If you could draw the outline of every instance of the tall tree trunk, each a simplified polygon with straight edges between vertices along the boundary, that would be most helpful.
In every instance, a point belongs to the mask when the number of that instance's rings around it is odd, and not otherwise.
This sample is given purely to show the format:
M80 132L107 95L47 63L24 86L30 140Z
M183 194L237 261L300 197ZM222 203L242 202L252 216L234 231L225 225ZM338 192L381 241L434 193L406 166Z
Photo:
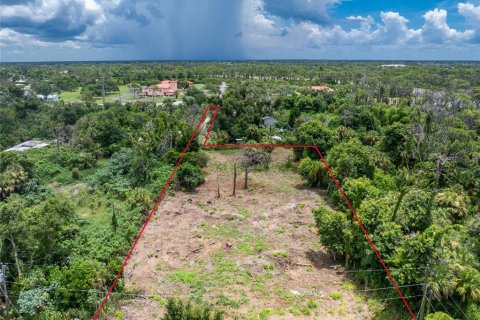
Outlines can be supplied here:
M237 165L238 164L234 163L234 171L233 186L233 194L231 195L235 195L236 193L236 187L237 171Z
M406 194L407 192L407 188L403 188L400 192L400 194L397 200L391 220L392 222L396 221L397 217L397 215L401 202Z
M247 189L248 187L248 169L246 169L245 172L245 177L244 181L245 179L244 184L244 189Z
M19 277L20 276L22 275L19 264L18 254L17 250L16 245L13 238L11 234L10 233L9 239L12 245L14 253L15 264L17 269L17 273Z
M218 166L216 172L217 178L216 176L217 180L217 198L220 198L220 184L219 171Z

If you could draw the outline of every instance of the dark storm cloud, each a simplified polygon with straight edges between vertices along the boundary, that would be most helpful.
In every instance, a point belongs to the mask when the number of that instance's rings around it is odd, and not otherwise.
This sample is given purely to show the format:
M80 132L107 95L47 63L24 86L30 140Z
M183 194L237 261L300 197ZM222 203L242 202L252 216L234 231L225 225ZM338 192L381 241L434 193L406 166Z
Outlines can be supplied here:
M150 23L150 19L148 18L146 13L141 12L141 8L138 8L139 3L132 1L123 1L111 12L115 15L125 18L125 19L135 21L142 27L146 26ZM150 9L154 9L154 3L148 3Z
M343 0L264 0L264 7L267 12L273 15L286 19L290 19L298 22L305 21L309 21L323 25L331 23L331 19L328 14L328 10Z
M194 0L172 1L163 0L155 2L161 13L161 17L152 21L148 33L139 34L138 40L152 51L152 54L168 51L171 58L186 59L221 59L227 57L241 58L243 55L241 41L241 20L240 15L242 7L241 1L208 0ZM142 46L140 42L136 45Z
M102 10L95 2L87 3L81 0L71 1L10 1L2 1L0 15L2 28L8 28L18 32L35 36L38 39L48 41L62 41L72 39L84 33L89 25L94 24L102 18Z

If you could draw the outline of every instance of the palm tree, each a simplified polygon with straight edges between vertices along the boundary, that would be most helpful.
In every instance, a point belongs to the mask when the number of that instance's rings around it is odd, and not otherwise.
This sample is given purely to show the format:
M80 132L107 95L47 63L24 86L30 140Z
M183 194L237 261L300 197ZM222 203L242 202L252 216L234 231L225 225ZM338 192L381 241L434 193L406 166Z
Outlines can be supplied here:
M480 272L474 268L470 267L465 267L460 270L458 277L458 281L456 291L457 294L461 296L463 302L467 301L468 302L476 302L480 301Z

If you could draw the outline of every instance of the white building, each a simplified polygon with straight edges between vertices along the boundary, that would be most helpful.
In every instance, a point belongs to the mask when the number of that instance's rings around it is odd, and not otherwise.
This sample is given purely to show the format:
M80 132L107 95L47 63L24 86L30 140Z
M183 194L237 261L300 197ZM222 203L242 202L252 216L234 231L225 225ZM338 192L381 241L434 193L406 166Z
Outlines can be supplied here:
M30 141L26 141L22 143L5 150L6 151L23 151L36 148L42 148L47 146L50 144L39 141L32 140Z

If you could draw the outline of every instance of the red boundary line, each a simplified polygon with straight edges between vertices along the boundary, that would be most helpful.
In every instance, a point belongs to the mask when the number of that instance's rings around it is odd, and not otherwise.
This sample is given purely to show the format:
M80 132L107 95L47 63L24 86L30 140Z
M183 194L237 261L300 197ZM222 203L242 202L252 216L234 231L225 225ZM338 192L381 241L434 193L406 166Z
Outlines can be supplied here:
M180 157L161 191L159 196L142 227L140 231L128 253L107 293L91 320L97 320L110 295L123 272L124 268L129 260L143 233L159 205L165 194L167 189L198 131L201 125L205 120L208 112L213 109L214 114L202 146L214 148L311 148L316 151L327 170L329 174L353 215L358 224L365 236L367 241L376 255L383 268L386 272L391 282L402 300L412 319L417 320L407 301L393 277L390 271L386 265L374 243L340 185L338 181L317 146L313 145L299 145L277 144L207 144L219 111L219 106L207 106L201 118Z

